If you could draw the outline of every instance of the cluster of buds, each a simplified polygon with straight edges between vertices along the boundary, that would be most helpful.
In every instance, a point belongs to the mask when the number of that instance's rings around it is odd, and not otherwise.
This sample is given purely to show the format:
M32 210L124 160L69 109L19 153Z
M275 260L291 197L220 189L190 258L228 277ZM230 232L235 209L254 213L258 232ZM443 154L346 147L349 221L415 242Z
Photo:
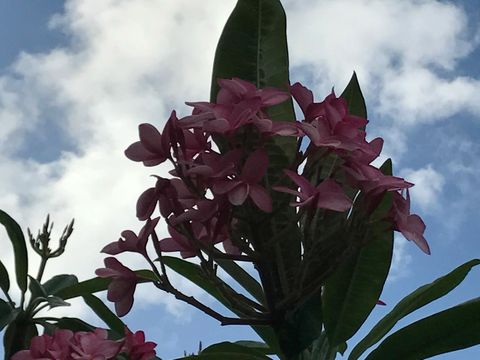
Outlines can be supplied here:
M410 201L407 189L414 185L401 178L384 174L371 164L380 154L384 142L380 137L367 142L365 130L368 120L349 114L347 102L333 92L320 102L315 102L311 91L299 83L292 85L289 93L273 88L258 89L252 84L237 78L218 80L220 89L215 103L205 102L186 103L193 108L191 115L179 119L173 111L161 133L152 124L140 124L139 129L139 140L128 147L125 153L128 158L150 167L169 161L173 167L170 180L156 175L156 184L141 194L136 206L137 218L147 222L138 235L129 230L123 232L121 239L106 246L102 251L113 256L125 251L137 252L148 258L146 246L150 238L159 258L165 252L179 252L183 258L196 256L202 259L204 253L235 257L254 257L257 249L247 234L238 236L246 209L262 214L275 214L284 203L279 204L271 199L274 193L292 194L290 205L298 210L294 213L310 216L317 210L348 214L359 192L371 212L377 207L386 192L393 192L393 204L387 218L392 228L401 232L406 238L415 242L424 252L429 253L428 245L423 235L425 226L421 218L410 213ZM113 278L108 298L116 303L118 314L123 315L131 309L137 279L135 274L113 258L106 258L106 268L97 270L97 275ZM283 169L281 182L272 184L265 180L273 161L268 147L272 140L280 137L293 137L297 142L297 153L290 164ZM269 117L269 109L292 98L296 100L304 115L304 120L272 121ZM170 237L158 239L155 232L160 216L166 220ZM327 170L315 173L313 163L320 163L333 155L335 159ZM224 253L216 245L223 244ZM294 222L301 223L297 216Z
M68 240L71 235L73 231L74 220L71 221L64 229L59 239L59 245L57 249L53 251L49 246L51 238L51 234L53 227L53 223L54 222L50 223L50 217L48 214L46 220L42 228L42 231L38 230L38 234L35 238L28 228L28 234L30 243L35 252L42 257L51 258L57 257L63 254Z
M143 331L138 331L133 333L126 329L126 333L124 338L120 340L109 340L107 331L103 329L97 329L92 332L77 332L75 333L70 330L60 330L56 329L52 336L47 334L33 337L31 341L30 349L17 352L11 359L14 360L29 360L40 359L49 360L105 359L149 360L154 358L156 354L155 350L156 344L152 342L145 342L145 337Z

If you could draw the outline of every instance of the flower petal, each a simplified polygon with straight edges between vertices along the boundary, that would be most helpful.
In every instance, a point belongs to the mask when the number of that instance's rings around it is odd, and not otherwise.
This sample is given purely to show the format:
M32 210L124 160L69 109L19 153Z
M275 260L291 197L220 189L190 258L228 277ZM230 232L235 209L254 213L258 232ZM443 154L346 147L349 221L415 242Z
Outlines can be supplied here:
M242 170L241 176L244 181L250 184L256 184L262 179L266 172L268 167L268 155L265 149L258 149L249 155L245 163Z
M241 183L230 191L228 194L228 198L231 204L238 206L243 204L245 201L248 195L249 187L247 184Z
M272 211L272 201L269 195L266 190L262 187L258 185L251 185L250 188L249 195L253 202L263 211L268 213Z

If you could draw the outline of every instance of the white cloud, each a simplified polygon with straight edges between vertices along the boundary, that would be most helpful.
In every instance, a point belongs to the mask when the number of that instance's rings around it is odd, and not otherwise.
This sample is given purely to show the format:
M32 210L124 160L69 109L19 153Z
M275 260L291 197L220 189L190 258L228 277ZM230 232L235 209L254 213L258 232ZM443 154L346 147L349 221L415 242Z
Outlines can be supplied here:
M171 109L176 108L185 113L184 100L208 99L210 76L215 46L224 22L233 6L235 1L211 1L207 3L193 3L189 1L70 1L65 3L65 12L54 17L51 25L67 34L70 45L39 54L21 53L18 59L0 79L0 140L3 157L0 162L0 207L12 214L25 228L39 229L47 212L53 216L57 233L74 216L76 220L75 229L64 256L51 261L47 267L46 277L61 272L74 272L82 279L92 277L95 269L102 266L103 255L98 252L104 245L117 239L121 230L128 228L138 231L141 225L135 218L135 202L139 194L153 183L150 173L166 173L165 168L146 169L126 159L122 151L137 138L137 125L142 122L152 122L161 128ZM59 158L41 165L33 152L30 159L19 158L16 154L23 150L32 136L47 136L53 123L60 127L74 151L65 148ZM172 312L183 313L173 297L161 294L155 301L165 303ZM124 256L124 261L136 268L146 267L144 262L134 256ZM179 287L198 296L200 292L183 280ZM152 299L151 293L140 288L139 301ZM9 247L1 234L2 248ZM53 110L59 115L54 117L48 114ZM33 270L38 262L32 258Z
M176 108L185 113L184 101L207 99L214 51L222 27L236 1L214 0L199 2L188 0L104 0L70 0L65 3L65 12L54 17L50 26L65 32L70 44L39 54L23 53L0 79L0 208L7 210L25 227L39 228L48 212L55 221L57 233L72 217L76 217L76 227L65 256L49 264L46 276L65 271L77 273L83 279L91 276L103 257L98 251L107 243L116 239L121 230L128 228L138 231L140 225L134 218L135 201L140 192L153 182L147 175L165 170L143 168L124 159L123 149L136 138L136 125L141 122L151 122L161 127L171 109ZM463 34L468 33L466 13L454 5L437 1L359 1L322 1L288 2L291 63L295 68L314 72L310 82L315 88L327 91L334 84L341 90L354 68L358 73L369 102L377 113L401 115L412 123L417 120L428 121L452 115L465 108L477 113L478 107L473 101L473 94L479 90L478 79L441 76L439 70L451 75L459 59L467 55L474 46ZM47 136L53 123L61 129L70 146L58 158L41 164L32 152L30 160L18 157L33 136ZM183 312L171 296L152 297L150 292L142 289L138 292L146 305L149 300L163 301L173 313ZM414 197L428 206L441 186L437 176L437 187ZM125 257L128 263L138 267L145 265L134 257ZM395 127L389 134L401 140L402 132ZM406 150L401 141L391 152ZM4 249L6 241L2 233L0 239Z
M425 213L436 208L441 201L441 195L445 183L445 179L443 175L437 171L430 165L428 166L417 170L409 169L404 169L401 173L402 177L415 184L415 185L410 191L415 205L419 205Z
M478 115L480 110L476 96L480 89L480 80L454 74L459 60L466 56L477 46L478 37L469 27L468 18L464 10L452 2L429 0L420 1L414 0L403 1L385 0L327 0L317 1L290 2L289 41L292 64L305 72L305 80L323 93L327 93L333 84L340 91L345 85L352 71L356 70L366 97L371 117L378 116L394 119L397 127L418 122L431 122L451 116L466 109Z

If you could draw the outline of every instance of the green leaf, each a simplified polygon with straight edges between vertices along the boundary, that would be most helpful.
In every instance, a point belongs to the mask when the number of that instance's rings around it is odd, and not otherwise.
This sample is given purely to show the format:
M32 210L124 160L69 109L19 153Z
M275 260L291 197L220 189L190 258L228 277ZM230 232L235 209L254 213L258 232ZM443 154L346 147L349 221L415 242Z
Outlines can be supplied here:
M363 323L371 312L380 296L391 262L391 256L393 249L393 236L386 232L384 238L379 238L360 250L351 258L339 267L326 284L324 295L324 315L325 325L331 344L336 346L352 337Z
M71 330L75 332L80 331L91 331L95 330L96 327L87 323L82 320L75 318L64 317L59 319L58 320L55 325L58 328L63 329L67 329Z
M47 281L42 285L45 291L49 295L57 295L58 292L63 289L73 285L78 284L78 278L74 275L64 274L60 274L62 275L57 275L53 277Z
M279 0L239 0L224 28L216 50L212 77L211 94L211 101L215 101L219 88L217 82L219 78L227 78L237 77L253 83L259 88L274 87L288 91L289 79L289 65L286 32L286 19L284 10ZM291 222L296 216L294 208L288 206L289 195L277 192L271 192L274 213L268 215L253 211L247 216L254 229L249 238L263 258L258 268L263 287L269 290L269 306L274 307L289 293L294 284L301 258L301 236L297 226L290 227ZM296 155L296 139L292 137L275 137L267 143L269 158L269 168L263 184L269 189L273 184L285 186L285 180L279 181L283 176L283 169L288 168ZM272 120L295 121L293 102L289 100L269 109L268 114ZM215 139L223 152L223 144Z
M17 284L22 292L25 293L27 289L28 260L27 250L24 236L20 226L8 214L1 210L0 211L0 222L6 229L9 238L12 243L13 247L15 262L15 268Z
M213 284L207 279L204 276L201 268L197 265L181 259L173 257L163 256L162 258L165 265L171 269L189 280L201 288L216 299L226 307L235 312L235 310L231 308L230 303L225 299L217 288L217 286ZM251 326L267 344L269 344L272 349L278 349L278 344L275 335L270 327L266 326Z
M285 335L280 337L287 342L284 346L288 351L287 355L295 355L300 353L314 342L321 334L323 325L322 320L322 308L321 295L318 292L302 303L298 304L296 308L286 313L283 324L283 328L279 331L284 331Z
M235 341L234 343L241 346L253 348L265 355L271 354L275 353L270 349L268 345L262 342L247 340L241 340L239 341Z
M229 353L242 354L254 356L264 359L269 359L263 352L256 349L252 347L248 347L240 345L236 343L226 342L222 342L220 343L214 344L208 347L201 352L200 355L214 354L223 353Z
M162 256L162 259L165 265L176 272L189 280L201 288L205 291L223 304L228 307L229 305L228 303L214 284L205 277L201 268L197 265L181 259L179 258L167 256Z
M464 303L427 317L401 329L388 337L371 353L367 356L366 360L415 360L428 358L437 355L470 347L475 345L480 344L480 299L477 298L468 302Z
M0 260L0 289L2 289L7 294L10 288L10 284L9 275L7 270L2 262Z
M1 299L0 300L0 331L2 331L9 323L13 321L18 314L19 313L19 309L12 309L12 307L8 303Z
M104 278L96 277L91 279L83 281L73 285L68 286L57 291L56 290L56 295L60 297L65 300L73 298L106 290L110 282L110 279ZM140 277L138 283L142 283L156 281L157 279L155 275L152 271L148 270L139 270L134 272Z
M227 360L225 359L232 360L261 360L270 359L270 358L262 355L242 354L231 352L220 352L213 354L205 354L189 356L182 358L178 358L177 360L183 359L214 360Z
M117 317L99 298L95 296L90 294L85 294L83 298L85 302L96 314L101 319L107 324L109 328L115 332L121 337L124 333L125 329L125 325L122 320Z
M29 282L29 288L31 295L31 302L36 299L41 298L47 299L48 295L42 285L34 278L30 276L28 276L30 281Z
M53 307L70 306L70 305L71 304L65 301L61 298L56 296L49 296L46 300L49 305L50 309L55 308Z
M345 89L341 95L347 102L349 113L367 119L367 111L364 97L361 91L359 83L355 72L354 72L350 81Z
M289 78L289 65L286 32L286 19L284 10L279 0L239 0L224 28L218 43L215 55L212 78L211 91L211 101L215 101L219 88L217 79L237 77L253 83L260 88L271 86L288 90ZM293 107L293 102L290 100L276 107L274 114L270 114L275 119L294 121L295 117Z
M29 348L31 339L38 334L36 327L26 316L25 312L20 311L16 317L7 327L4 334L4 347L5 359L10 359L12 355L21 350Z
M409 314L418 309L447 294L455 288L462 282L473 267L480 264L480 259L474 259L458 267L453 271L429 284L424 285L420 287L400 301L387 315L376 324L373 328L355 347L349 356L349 360L356 360L371 346L378 342L382 338L395 326L397 322Z
M334 347L346 341L355 334L374 308L380 296L390 268L393 252L393 230L389 222L383 220L390 208L392 199L391 194L386 193L376 210L367 219L360 217L358 222L363 225L368 224L363 239L354 239L367 244L355 251L352 256L344 261L325 284L323 297L325 326L329 339L329 343ZM391 161L387 160L380 169L389 176L392 172Z
M256 299L261 303L265 305L265 298L262 286L247 272L240 266L232 260L224 259L217 259L215 260L222 269L236 281Z

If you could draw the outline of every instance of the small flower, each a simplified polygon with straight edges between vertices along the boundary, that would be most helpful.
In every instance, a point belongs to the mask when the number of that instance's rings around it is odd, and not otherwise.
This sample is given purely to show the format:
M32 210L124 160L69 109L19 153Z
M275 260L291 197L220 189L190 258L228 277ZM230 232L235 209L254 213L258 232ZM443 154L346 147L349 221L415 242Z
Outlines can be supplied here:
M126 327L126 334L123 347L121 351L129 355L129 360L150 360L154 358L156 354L155 348L157 344L153 342L146 342L144 332L140 331L133 333Z
M111 278L111 282L108 286L107 299L115 303L115 309L118 316L124 316L131 310L134 300L134 294L138 279L137 275L131 270L123 265L114 257L106 257L104 261L106 268L101 268L96 270L96 275L103 278Z
M31 339L30 349L20 351L13 355L11 359L16 360L70 360L70 343L73 336L73 332L69 330L62 330L56 329L52 337L46 334L40 336L36 336Z
M407 188L405 199L400 192L393 192L393 204L391 214L394 221L394 229L402 233L402 234L407 240L412 241L425 253L429 255L431 254L429 246L423 234L426 228L426 226L422 219L416 214L410 214L410 196Z
M294 172L289 170L284 170L285 173L297 184L300 189L300 191L281 186L277 186L273 187L274 190L292 194L297 196L300 200L299 202L293 202L289 205L296 206L313 206L317 208L322 208L335 211L347 211L351 206L351 201L344 193L340 185L338 185L333 179L326 179L317 186L313 186L308 180Z
M106 253L110 255L115 255L119 254L123 252L134 252L142 254L146 256L146 245L149 237L153 232L160 218L158 217L152 220L148 219L146 223L142 228L137 236L134 232L130 230L126 230L121 233L122 238L115 242L110 243L103 248L101 252Z
M162 146L162 134L152 125L147 123L139 124L139 134L140 140L132 144L125 150L125 154L130 160L139 162L141 161L146 166L154 166L163 163L167 158L169 154L169 149Z
M106 330L102 329L97 329L93 332L79 332L75 333L72 345L71 344L72 350L71 358L75 360L106 360L114 358L119 352L123 344L112 340L108 340L108 334Z
M228 194L228 198L231 204L238 206L243 204L248 197L250 197L257 207L266 212L272 212L272 204L271 199L266 190L258 184L264 176L268 167L268 155L264 149L258 149L249 156L246 161L239 177L234 179L222 180L216 181L213 186L213 192L217 194Z
M367 165L360 163L350 161L343 167L351 184L356 187L367 193L370 192L374 192L378 194L387 191L399 190L411 187L413 184L401 178L384 174L378 169L371 165Z

